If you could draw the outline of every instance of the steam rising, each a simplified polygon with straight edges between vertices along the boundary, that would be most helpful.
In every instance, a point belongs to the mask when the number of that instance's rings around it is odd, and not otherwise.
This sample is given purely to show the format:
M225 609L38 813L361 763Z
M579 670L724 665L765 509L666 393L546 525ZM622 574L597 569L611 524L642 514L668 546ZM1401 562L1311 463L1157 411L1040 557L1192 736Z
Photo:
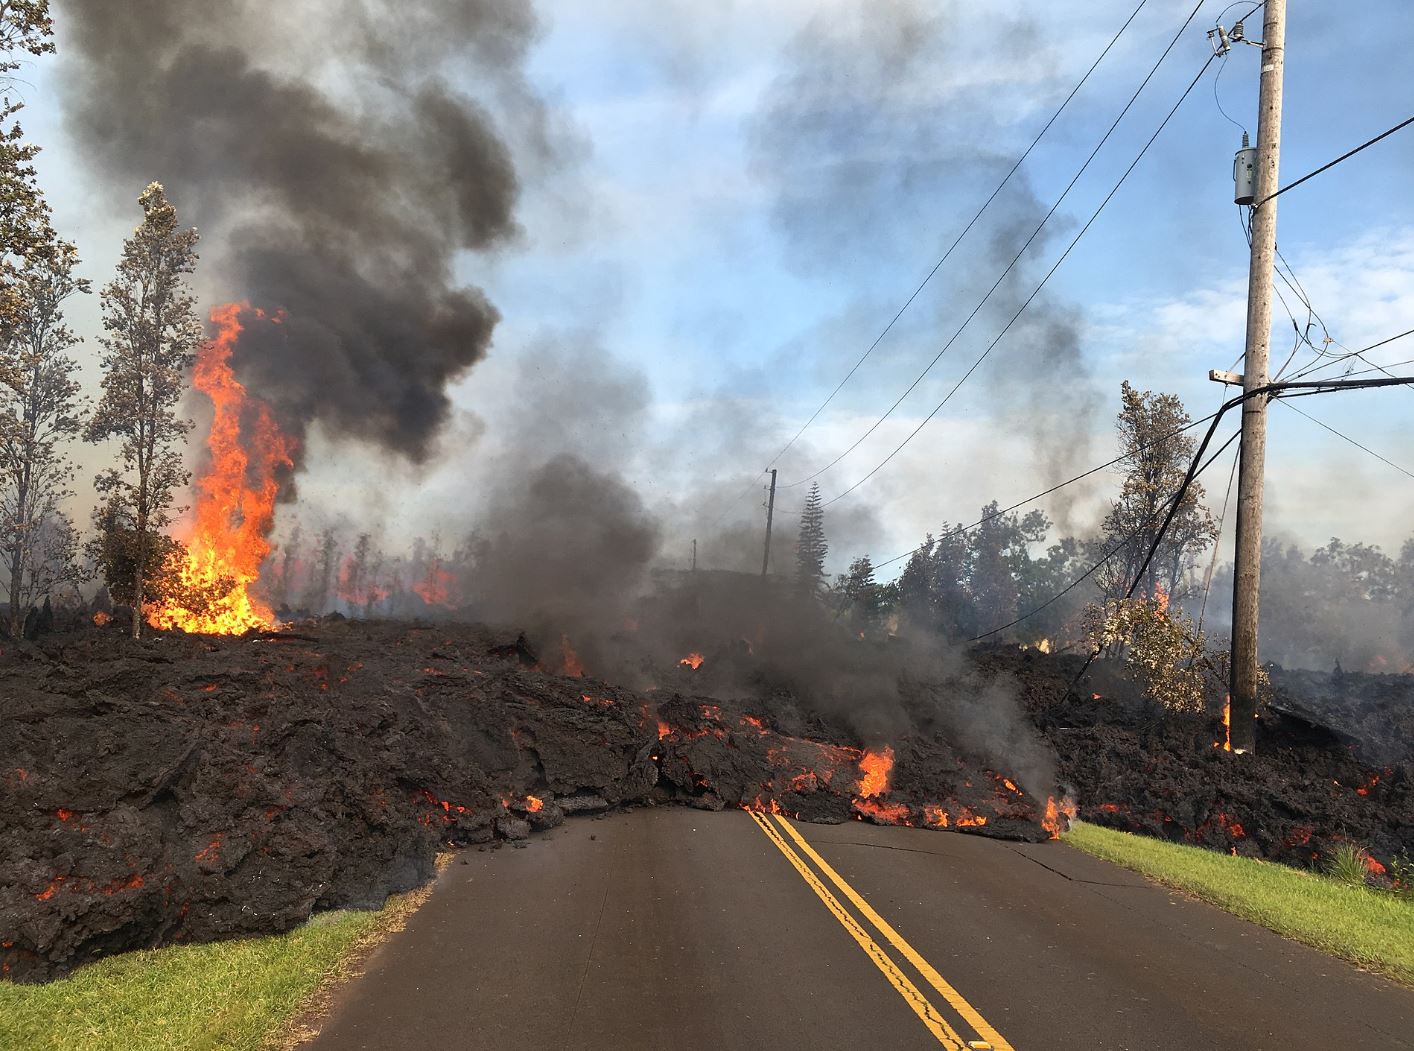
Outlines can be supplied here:
M459 251L491 251L513 239L519 183L508 139L490 110L463 95L466 80L481 82L517 123L516 136L531 142L543 131L544 117L519 71L537 27L526 6L489 3L410 5L374 0L351 4L289 3L272 17L271 5L244 0L196 8L179 0L132 0L125 3L66 3L66 106L71 131L124 200L153 177L164 181L188 218L204 228L220 296L287 314L283 326L263 326L240 344L235 367L253 390L275 406L284 427L299 436L316 421L332 435L358 437L423 462L450 408L445 386L485 356L499 314L478 289L459 286L453 269ZM471 72L451 83L447 67L470 57ZM299 49L317 44L331 66Z

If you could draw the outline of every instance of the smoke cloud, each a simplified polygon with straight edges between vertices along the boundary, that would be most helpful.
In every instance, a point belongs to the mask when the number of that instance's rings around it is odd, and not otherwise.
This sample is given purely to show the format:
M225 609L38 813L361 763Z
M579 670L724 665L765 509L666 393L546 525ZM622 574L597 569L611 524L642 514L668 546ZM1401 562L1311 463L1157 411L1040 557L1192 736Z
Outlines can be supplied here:
M1004 177L1044 116L1033 115L1018 126L995 105L996 68L1033 79L1041 95L1054 86L1044 41L1029 20L1013 21L988 33L985 66L973 67L957 5L892 0L841 4L816 16L794 40L756 118L753 140L757 172L772 192L775 223L794 250L789 258L808 274L871 263L874 273L897 275L870 308L877 321L863 344L840 347L839 361L853 360L963 228L964 223ZM984 390L994 412L1012 432L1025 435L1043 482L1059 482L1089 460L1086 420L1102 405L1082 350L1079 313L1043 295L1034 300L951 406L960 412L974 391ZM868 404L890 401L951 336L1025 245L1050 207L1034 194L1023 166L854 381L855 389L878 383ZM1053 219L934 370L929 383L899 411L923 415L1016 314L1050 264L1060 223ZM1052 505L1062 528L1072 528L1071 507L1079 493L1067 490ZM855 478L865 468L853 457Z
M383 0L336 4L300 0L278 6L244 0L195 8L178 0L132 0L126 3L67 3L64 11L65 99L69 127L118 199L133 198L149 179L165 181L184 218L201 226L217 294L285 315L283 325L254 327L238 348L235 367L254 392L273 404L285 428L299 436L316 421L333 437L358 437L418 462L426 460L450 407L445 387L486 355L499 315L480 290L459 284L454 266L461 251L492 252L516 238L517 154L547 164L554 154L543 108L526 86L521 67L538 28L528 6L482 2L409 5ZM466 94L474 89L489 99L497 112Z

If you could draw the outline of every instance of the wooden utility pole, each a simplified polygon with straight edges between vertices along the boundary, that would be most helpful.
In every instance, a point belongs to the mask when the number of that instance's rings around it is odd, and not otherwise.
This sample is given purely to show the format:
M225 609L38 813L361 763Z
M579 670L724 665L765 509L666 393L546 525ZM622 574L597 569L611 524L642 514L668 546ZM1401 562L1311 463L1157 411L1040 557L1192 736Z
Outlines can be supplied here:
M764 581L767 574L769 563L774 506L774 502L776 491L777 469L770 469L771 478L767 508L768 512L767 518L762 569L761 575Z
M1246 344L1243 383L1245 393L1268 384L1272 286L1275 259L1281 122L1282 110L1286 0L1266 0L1264 18L1257 142L1255 200L1252 216ZM1264 394L1243 402L1237 508L1230 692L1230 739L1234 752L1254 751L1258 671L1258 624L1267 398Z
M692 562L691 564L692 572L696 573L697 567L697 541L695 537L692 541Z

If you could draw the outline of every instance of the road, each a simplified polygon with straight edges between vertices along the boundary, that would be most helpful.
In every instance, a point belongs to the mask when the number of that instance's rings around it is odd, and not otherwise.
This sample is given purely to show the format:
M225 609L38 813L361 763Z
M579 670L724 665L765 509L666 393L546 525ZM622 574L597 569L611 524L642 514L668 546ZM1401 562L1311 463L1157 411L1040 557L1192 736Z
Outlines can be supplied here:
M342 987L312 1051L406 1048L465 1049L624 1049L849 1048L1053 1051L1106 1049L1234 1051L1414 1048L1414 993L1056 843L1023 846L965 835L865 825L819 826L756 815L658 808L571 823L522 849L468 850L443 872L433 895L404 930L374 952L362 977Z

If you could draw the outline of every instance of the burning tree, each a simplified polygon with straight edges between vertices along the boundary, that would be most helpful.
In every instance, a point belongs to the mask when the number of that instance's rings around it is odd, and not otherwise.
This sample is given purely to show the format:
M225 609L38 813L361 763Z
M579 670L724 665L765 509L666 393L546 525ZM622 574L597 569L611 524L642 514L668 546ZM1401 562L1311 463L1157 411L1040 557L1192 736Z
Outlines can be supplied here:
M182 228L161 184L153 182L140 195L144 221L125 242L116 277L102 291L104 323L102 397L85 431L90 442L119 438L121 465L98 474L94 487L108 498L99 511L99 525L131 533L131 571L129 595L133 608L132 637L140 638L143 602L157 543L153 537L171 521L174 491L190 479L182 464L181 446L192 424L175 413L185 387L183 376L203 339L202 325L184 278L195 270L197 230Z
M70 495L74 468L61 446L81 431L79 386L75 379L76 363L66 352L80 341L64 323L62 304L72 295L89 290L86 282L73 276L78 257L73 245L63 243L26 261L14 290L20 311L5 328L0 350L0 554L8 571L9 631L13 638L22 634L27 610L63 586L79 583L83 575L77 566L75 533L71 522L58 505Z

